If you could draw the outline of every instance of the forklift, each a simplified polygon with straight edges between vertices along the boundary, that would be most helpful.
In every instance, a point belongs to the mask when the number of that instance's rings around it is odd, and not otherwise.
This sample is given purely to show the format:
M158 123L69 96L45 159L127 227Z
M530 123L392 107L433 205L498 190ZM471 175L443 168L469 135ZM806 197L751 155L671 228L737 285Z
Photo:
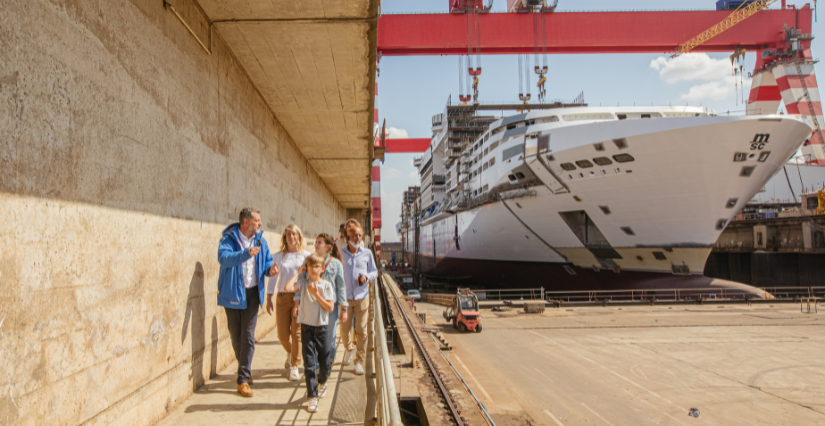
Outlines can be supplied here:
M482 330L482 326L480 322L480 315L478 297L469 289L464 289L458 288L453 305L444 310L443 315L445 319L461 332L475 331L480 333Z

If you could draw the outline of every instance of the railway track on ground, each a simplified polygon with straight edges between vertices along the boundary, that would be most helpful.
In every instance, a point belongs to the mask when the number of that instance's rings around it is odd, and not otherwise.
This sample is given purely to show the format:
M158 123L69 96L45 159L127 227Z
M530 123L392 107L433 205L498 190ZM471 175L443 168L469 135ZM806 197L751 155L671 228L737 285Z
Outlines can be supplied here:
M411 335L415 344L415 350L420 354L420 358L424 361L435 384L454 423L459 426L470 426L470 423L462 416L456 403L450 393L433 361L430 357L415 327L404 309L406 302L401 300L396 292L392 291L392 285L388 285L384 277L384 273L382 271L378 278L380 287L384 293L386 303L395 305ZM401 326L396 321L396 327ZM390 308L386 312L391 313Z

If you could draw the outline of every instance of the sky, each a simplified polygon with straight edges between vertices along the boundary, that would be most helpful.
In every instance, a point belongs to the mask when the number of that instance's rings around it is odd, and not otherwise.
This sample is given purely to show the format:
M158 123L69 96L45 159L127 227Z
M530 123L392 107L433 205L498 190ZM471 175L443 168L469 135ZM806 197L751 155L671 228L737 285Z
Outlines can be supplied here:
M548 100L572 101L582 91L588 105L701 105L720 111L743 111L742 92L731 74L730 53L690 54L673 59L664 54L624 54L550 55L548 79L546 86ZM391 138L431 138L431 116L442 112L450 95L457 99L458 89L458 56L421 56L401 57L389 56L381 59L376 102L380 121L386 119ZM413 166L413 158L421 154L387 154L381 172L382 242L400 241L395 228L400 219L402 191L419 183L417 171ZM481 58L483 71L479 84L480 102L518 103L518 61L516 55L488 55ZM557 11L659 10L715 9L716 0L559 0ZM382 13L445 13L448 8L448 0L382 0ZM504 12L507 0L494 0L492 11ZM755 54L746 54L745 71L753 71ZM812 45L813 56L817 58L821 49L815 39ZM823 25L815 22L813 28L814 37L825 32L820 30ZM745 100L750 89L750 82L746 74L744 84ZM788 4L804 5L806 1L788 0ZM535 86L536 76L531 74L531 86Z

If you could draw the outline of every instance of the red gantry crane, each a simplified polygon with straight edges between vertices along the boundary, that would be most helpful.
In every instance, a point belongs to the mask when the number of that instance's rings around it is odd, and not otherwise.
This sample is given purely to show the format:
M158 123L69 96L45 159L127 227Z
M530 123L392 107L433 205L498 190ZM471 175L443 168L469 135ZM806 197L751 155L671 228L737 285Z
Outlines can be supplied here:
M811 54L813 10L810 4L789 5L783 0L779 9L766 9L774 0L748 2L734 13L724 10L692 11L590 12L559 12L546 0L508 0L508 13L490 13L481 0L449 0L449 14L415 14L383 15L379 18L377 48L379 57L426 55L467 55L469 76L476 77L481 73L480 55L512 54L517 55L537 54L537 45L543 54L651 53L666 54L693 52L754 52L757 58L748 103L748 114L774 114L782 101L788 113L808 116L815 133L802 149L806 164L825 165L825 141L819 126L824 123L814 68L816 61ZM429 146L430 139L386 139L383 144L388 154L422 152ZM476 57L474 67L469 61L473 53ZM461 100L468 102L469 89ZM380 211L380 198L372 198L378 205Z

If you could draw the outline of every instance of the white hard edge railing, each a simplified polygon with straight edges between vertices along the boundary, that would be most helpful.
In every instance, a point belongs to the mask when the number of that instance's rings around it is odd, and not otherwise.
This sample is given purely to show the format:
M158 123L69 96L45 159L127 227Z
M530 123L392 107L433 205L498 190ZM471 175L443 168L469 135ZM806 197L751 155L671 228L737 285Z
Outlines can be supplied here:
M374 338L374 362L376 382L376 396L377 402L375 410L378 425L403 426L397 399L397 394L387 345L385 328L382 313L381 300L378 296L378 279L371 281L370 299L372 315L369 322L370 332Z

